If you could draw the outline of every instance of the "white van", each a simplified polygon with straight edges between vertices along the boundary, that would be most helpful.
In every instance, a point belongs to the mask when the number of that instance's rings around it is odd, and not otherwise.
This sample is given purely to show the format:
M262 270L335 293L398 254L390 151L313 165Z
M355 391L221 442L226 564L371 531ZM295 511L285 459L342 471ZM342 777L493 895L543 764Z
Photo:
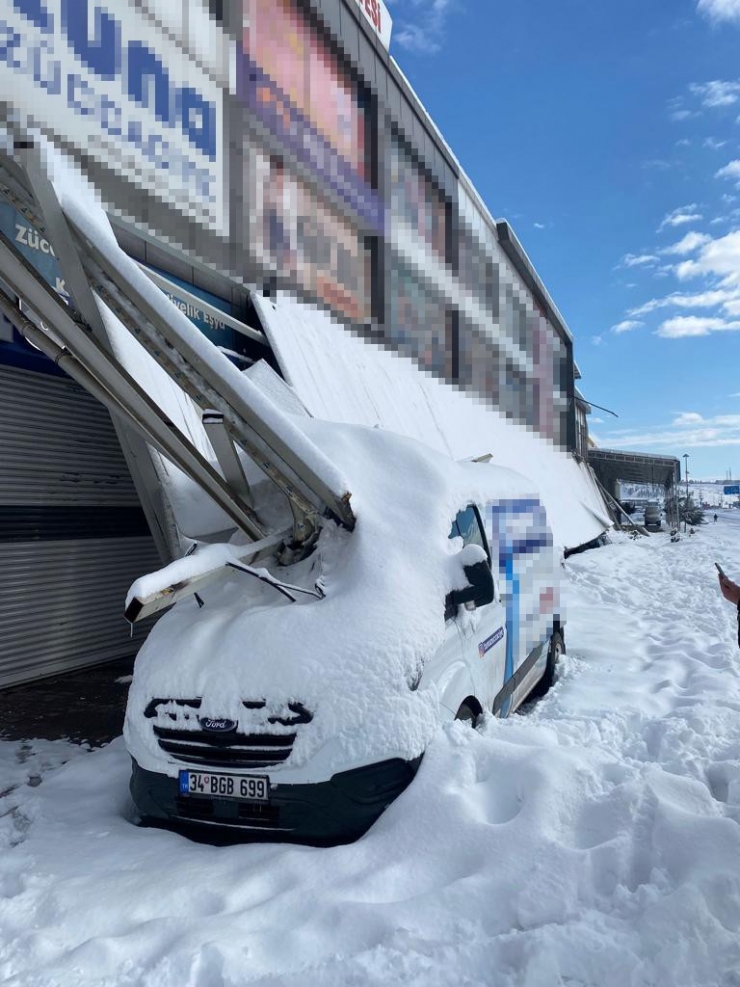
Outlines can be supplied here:
M547 690L565 642L558 587L559 567L543 507L528 481L508 470L480 462L457 463L412 440L376 429L301 419L301 427L344 474L357 521L352 533L327 520L310 556L285 567L270 559L259 569L233 564L224 579L174 606L157 624L137 659L126 715L125 739L133 761L131 791L142 818L181 827L220 827L262 839L290 839L319 844L351 840L362 834L411 781L436 730L445 719L475 720L484 710L507 717L533 692Z

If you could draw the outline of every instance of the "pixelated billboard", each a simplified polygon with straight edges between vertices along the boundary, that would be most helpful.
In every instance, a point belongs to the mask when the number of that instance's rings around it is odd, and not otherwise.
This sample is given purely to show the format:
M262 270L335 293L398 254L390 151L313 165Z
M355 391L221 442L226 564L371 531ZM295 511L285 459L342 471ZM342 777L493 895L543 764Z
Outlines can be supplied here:
M394 347L417 362L420 366L438 376L450 378L452 374L452 344L449 331L449 322L444 300L425 283L420 273L399 259L395 259L389 270L389 323L386 330L387 337Z
M129 181L215 231L226 234L223 146L223 106L221 90L174 41L128 0L3 0L0 16L0 96L27 119L46 132L78 148Z
M368 319L368 285L367 262L362 239L354 229L319 200L316 194L303 183L286 171L283 163L252 148L249 154L250 246L262 267L275 270L282 279L289 279L336 311L356 322Z
M244 0L244 49L290 101L345 160L352 164L360 176L365 176L366 116L360 104L356 86L331 51L292 0Z
M363 93L293 0L242 0L244 13L242 47L237 56L237 94L256 120L278 139L288 157L308 168L319 184L341 197L360 218L368 231L381 232L383 225L383 208L368 180L369 122Z
M446 215L444 199L398 138L394 136L390 143L389 180L391 223L402 223L444 261L446 253Z

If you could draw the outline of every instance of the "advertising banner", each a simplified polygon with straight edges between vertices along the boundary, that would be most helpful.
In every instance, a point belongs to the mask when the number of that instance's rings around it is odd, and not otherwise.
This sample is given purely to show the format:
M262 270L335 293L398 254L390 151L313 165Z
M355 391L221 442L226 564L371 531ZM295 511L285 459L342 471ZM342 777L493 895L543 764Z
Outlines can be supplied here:
M384 228L384 209L378 194L361 179L358 174L309 123L265 73L244 55L239 61L238 94L264 127L278 138L288 154L307 167L320 180L321 184L345 200L363 221L368 232L380 233Z
M308 187L286 171L281 164L253 149L251 155L250 224L250 243L258 262L267 269L275 268L282 277L288 277L329 307L356 322L364 322L369 316L367 260L361 239L357 232L324 205Z
M83 151L119 175L212 230L226 235L223 145L223 95L218 85L209 78L176 43L130 2L108 0L3 0L0 12L0 99L41 130Z
M360 102L357 86L324 41L318 34L294 0L243 0L244 26L243 44L245 51L287 99L342 157L354 167L360 177L364 177L365 163L366 117Z
M380 233L383 226L383 209L378 195L368 184L368 116L363 93L325 41L318 34L294 0L242 0L244 24L242 47L237 56L237 95L263 127L279 139L287 154L307 167L323 186L342 198L360 217L368 232Z

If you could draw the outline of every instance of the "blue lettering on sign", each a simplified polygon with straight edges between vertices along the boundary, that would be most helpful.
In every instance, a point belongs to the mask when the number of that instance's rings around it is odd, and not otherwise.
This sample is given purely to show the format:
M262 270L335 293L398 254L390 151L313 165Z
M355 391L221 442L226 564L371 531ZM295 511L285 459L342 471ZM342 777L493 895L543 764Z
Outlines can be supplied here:
M22 214L7 203L0 203L0 229L22 255L28 260L50 286L64 297L69 298L59 265L50 242L25 220Z
M110 81L114 80L120 72L121 33L120 24L112 17L96 6L94 38L90 39L88 0L62 0L62 23L71 48L88 68L101 78Z
M44 7L40 0L14 0L14 7L37 27L42 30L47 32L51 32L53 28L53 19L49 12Z
M191 145L214 162L217 155L217 106L191 87L174 85L160 57L142 41L132 40L123 45L121 23L97 3L91 25L89 0L62 0L61 26L70 48L82 64L99 78L108 81L120 78L125 93L141 106L152 111L157 119L173 128L178 127ZM54 29L54 18L41 0L13 0L14 8L38 29L50 34ZM12 54L22 48L24 39L5 22L0 22L0 59L13 69L24 69L27 65ZM55 94L61 92L61 81L58 77L59 62L52 62L47 68L45 79L41 78L40 64L34 67L34 80ZM30 54L30 62L53 55L53 50L47 46L45 54L38 45ZM104 96L105 107L96 106L94 112L107 118L110 111L117 108ZM67 79L67 89L80 96L79 79ZM70 101L70 107L88 116L89 108L78 110L77 103ZM120 124L116 122L108 133L120 133Z
M502 626L492 635L478 645L479 656L483 658L485 654L499 642L504 638L504 628Z

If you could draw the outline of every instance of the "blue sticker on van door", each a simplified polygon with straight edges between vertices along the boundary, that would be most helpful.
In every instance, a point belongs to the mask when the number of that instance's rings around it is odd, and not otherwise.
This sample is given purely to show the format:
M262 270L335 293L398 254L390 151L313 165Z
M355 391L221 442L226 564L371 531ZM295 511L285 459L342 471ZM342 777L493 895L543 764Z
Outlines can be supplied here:
M484 641L479 643L478 646L479 657L483 658L488 651L504 638L504 627L502 626Z
M552 545L552 538L547 528L545 510L538 499L522 499L503 502L489 507L486 512L490 527L487 533L492 546L498 544L499 571L506 587L505 599L507 641L503 687L515 673L520 643L521 599L521 582L518 562L527 556L535 554ZM508 716L514 696L510 694L503 703L500 712L502 717Z
M511 591L507 594L506 609L506 619L507 633L506 656L504 679L504 686L514 674L514 659L518 637L519 611L519 596L520 590L519 581L514 572L514 556L510 554L506 557L505 570L506 581ZM505 718L510 710L512 699L511 693L502 705L501 710L501 716Z

